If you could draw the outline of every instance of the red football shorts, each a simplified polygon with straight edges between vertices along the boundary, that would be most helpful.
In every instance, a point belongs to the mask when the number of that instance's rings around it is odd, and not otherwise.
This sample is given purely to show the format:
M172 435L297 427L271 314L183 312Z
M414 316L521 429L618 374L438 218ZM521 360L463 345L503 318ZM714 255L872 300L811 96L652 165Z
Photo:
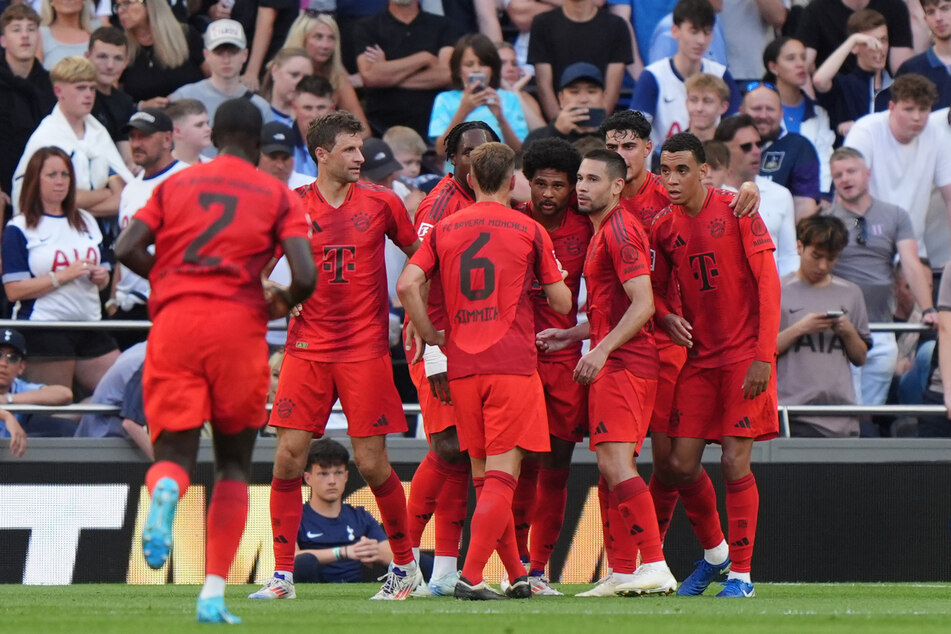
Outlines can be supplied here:
M674 344L658 348L659 360L660 364L657 391L649 430L653 433L667 433L674 392L678 377L687 357L687 351L685 347Z
M768 389L754 399L744 399L742 386L751 362L746 361L718 368L699 368L688 362L683 367L676 387L668 431L670 437L701 438L718 443L724 436L753 438L758 441L778 437L776 367L773 363Z
M339 398L347 420L349 437L367 437L406 432L407 426L401 400L393 382L391 360L389 355L370 360L354 362L320 362L305 360L287 353L284 358L270 419L270 426L310 431L316 437L323 436L334 402Z
M431 435L456 426L456 419L453 405L445 404L433 395L428 378L426 377L424 363L420 362L415 364L409 364L409 370L410 376L417 389L424 429L428 442Z
M591 449L595 449L596 445L603 442L612 442L635 443L638 455L649 426L657 389L657 380L639 377L624 369L611 370L604 368L593 383L589 387L588 404L590 436L589 444Z
M544 395L541 382L537 374L529 375L477 375L451 380L450 385L456 414L460 448L463 452L468 450L471 457L483 459L488 455L499 455L518 447L531 452L550 452L550 442Z
M588 418L587 387L579 384L573 380L573 372L578 360L539 362L538 373L542 383L547 411L550 434L567 442L577 443L582 441Z
M268 350L265 338L266 324L261 314L237 302L207 297L186 296L166 305L155 318L149 336L143 375L144 404L153 443L163 431L184 431L201 427L205 421L210 421L217 433L236 434L247 428L260 428L268 421L265 407L269 383Z

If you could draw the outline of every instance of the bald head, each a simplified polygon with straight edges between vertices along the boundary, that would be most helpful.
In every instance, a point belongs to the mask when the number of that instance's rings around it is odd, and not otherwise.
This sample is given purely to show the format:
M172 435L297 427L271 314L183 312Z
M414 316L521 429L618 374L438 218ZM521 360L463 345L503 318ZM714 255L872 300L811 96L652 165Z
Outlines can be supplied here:
M779 94L774 89L761 86L746 94L741 105L741 112L751 116L761 136L765 139L774 139L780 129L782 116L782 108Z

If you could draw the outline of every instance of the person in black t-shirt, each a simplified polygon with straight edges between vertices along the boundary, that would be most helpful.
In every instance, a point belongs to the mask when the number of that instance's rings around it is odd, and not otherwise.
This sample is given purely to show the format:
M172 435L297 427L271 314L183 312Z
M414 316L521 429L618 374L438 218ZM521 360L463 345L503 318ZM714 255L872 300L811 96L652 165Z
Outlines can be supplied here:
M123 131L124 125L136 111L136 107L131 97L115 86L128 62L128 41L124 32L114 27L101 27L91 34L86 56L92 63L96 71L96 99L91 113L108 131L117 148L130 169L134 168L131 155L127 133Z

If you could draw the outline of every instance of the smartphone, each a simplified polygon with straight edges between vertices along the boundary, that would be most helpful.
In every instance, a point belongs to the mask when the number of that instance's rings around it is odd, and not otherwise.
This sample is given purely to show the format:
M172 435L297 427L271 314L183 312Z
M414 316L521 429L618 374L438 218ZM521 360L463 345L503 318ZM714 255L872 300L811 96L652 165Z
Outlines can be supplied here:
M471 86L475 86L474 92L478 92L485 88L487 84L487 77L485 73L481 73L480 72L469 74L468 83Z
M846 312L845 310L830 310L826 312L826 317L831 318L838 318L844 316Z
M603 122L606 115L606 110L603 108L588 108L588 119L577 123L578 127L593 128L598 128Z

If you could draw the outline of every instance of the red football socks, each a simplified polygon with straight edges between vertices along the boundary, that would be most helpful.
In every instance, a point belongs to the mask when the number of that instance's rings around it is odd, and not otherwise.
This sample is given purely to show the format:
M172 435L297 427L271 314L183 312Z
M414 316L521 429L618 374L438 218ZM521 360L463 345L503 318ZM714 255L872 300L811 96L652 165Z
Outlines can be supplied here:
M537 493L537 506L530 536L531 572L538 575L543 574L559 536L564 518L567 495L567 483L570 471L568 468L560 469L549 469L543 468L539 470Z
M513 501L512 511L515 524L515 534L519 555L524 561L528 561L529 555L529 548L528 543L530 531L536 506L536 496L538 477L540 465L537 460L522 460L521 469Z
M717 508L715 491L707 472L703 470L699 478L694 482L678 487L680 495L684 508L699 541L704 549L711 549L723 542L723 535Z
M657 517L661 543L664 542L676 505L679 499L680 495L676 487L669 487L661 483L656 476L652 476L649 484L649 488Z
M190 477L183 467L176 463L167 460L157 462L152 465L147 472L146 477L146 485L150 496L151 496L158 481L166 477L171 478L177 482L179 489L179 499L183 498L190 484Z
M602 527L603 545L608 568L613 570L615 566L615 554L613 540L613 535L611 529L610 498L610 492L606 480L601 475L598 485L598 499L601 516Z
M653 501L646 483L640 477L636 476L617 484L611 493L617 502L617 507L626 528L635 540L640 551L642 563L652 563L664 560L656 516Z
M733 572L746 573L750 572L757 520L759 501L758 488L754 477L752 473L743 478L726 482L726 505L728 520L729 550L731 561L731 568Z
M445 463L435 452L429 451L418 466L412 480L409 497L407 501L408 526L410 538L414 548L419 548L421 541L421 537L429 521L435 513L438 498L446 479L440 463Z
M513 522L511 510L517 480L511 475L501 471L494 470L486 472L484 482L471 523L471 536L462 574L471 584L479 584L483 579L483 571L491 555L499 545L499 540L507 529L508 522Z
M272 478L270 501L270 509L273 539L273 546L275 562L275 570L292 572L294 568L295 548L303 510L301 490L302 478L288 479Z
M393 562L398 566L406 565L414 561L411 542L408 532L408 524L406 500L401 481L395 472L391 468L390 477L380 485L371 488L382 517L384 529L388 537L393 554Z
M470 475L470 465L468 461L455 465L447 464L448 468L442 489L437 499L435 519L435 556L458 557L460 541L468 512L468 490Z
M226 578L243 534L248 514L248 487L246 481L222 480L215 483L208 510L207 521L206 573ZM298 497L298 508L302 506ZM293 566L293 555L291 561Z

